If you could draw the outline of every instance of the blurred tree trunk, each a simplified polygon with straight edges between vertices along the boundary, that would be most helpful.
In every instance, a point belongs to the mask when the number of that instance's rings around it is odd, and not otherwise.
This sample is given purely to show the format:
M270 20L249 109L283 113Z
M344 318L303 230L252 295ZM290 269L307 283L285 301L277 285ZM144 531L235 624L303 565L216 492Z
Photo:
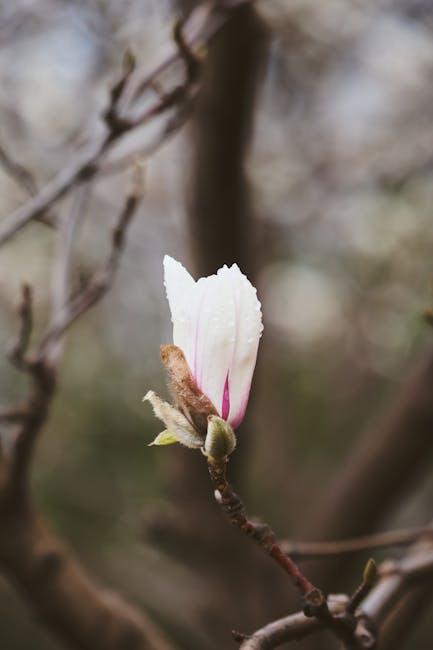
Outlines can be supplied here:
M265 34L264 28L251 7L242 7L220 37L213 42L204 72L204 83L193 125L193 155L191 168L190 197L188 215L190 235L197 276L209 275L224 264L237 263L248 276L255 274L251 257L251 236L253 228L248 182L245 171L245 161L248 151L256 104L256 93L264 51Z

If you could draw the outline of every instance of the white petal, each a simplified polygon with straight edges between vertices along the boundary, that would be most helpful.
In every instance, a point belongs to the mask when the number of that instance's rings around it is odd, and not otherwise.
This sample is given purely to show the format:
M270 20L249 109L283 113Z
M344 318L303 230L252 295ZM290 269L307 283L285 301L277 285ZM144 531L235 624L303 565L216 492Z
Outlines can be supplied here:
M251 383L256 361L259 342L263 329L261 307L256 294L256 290L236 264L229 268L220 269L219 274L225 276L233 293L236 311L236 321L235 344L229 372L229 386L230 408L228 421L235 429L242 420L247 406Z
M197 284L202 292L198 316L197 340L194 364L192 370L199 387L215 406L219 414L225 417L229 414L223 413L223 404L224 390L233 354L235 341L235 306L233 293L230 284L225 277L218 274L205 278L201 278Z
M182 264L165 254L163 263L164 265L164 280L166 291L171 313L171 317L173 325L173 343L183 350L190 368L193 361L193 354L195 346L198 302L198 297L197 284Z
M181 264L166 255L164 259L165 283L173 321L173 343L182 349L198 386L213 403L221 416L228 420L233 427L237 427L243 418L247 403L256 360L259 341L263 327L260 303L257 298L255 289L236 265L222 267L215 275L195 281Z

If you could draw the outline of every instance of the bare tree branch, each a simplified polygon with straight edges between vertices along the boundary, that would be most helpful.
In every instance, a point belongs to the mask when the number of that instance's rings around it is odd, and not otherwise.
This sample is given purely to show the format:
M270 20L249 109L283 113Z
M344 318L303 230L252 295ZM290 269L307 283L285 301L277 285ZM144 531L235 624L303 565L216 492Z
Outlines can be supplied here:
M4 423L18 422L10 458L0 466L0 521L3 533L0 542L0 565L4 573L26 599L45 625L68 647L86 650L117 650L129 648L133 650L171 650L170 644L146 617L116 595L101 588L93 582L70 552L60 544L34 511L30 493L29 476L36 441L47 418L55 392L59 355L53 353L61 342L66 328L82 314L104 296L113 283L125 241L126 230L137 209L141 197L140 186L136 183L126 200L112 238L112 249L105 267L95 275L84 290L71 299L70 292L70 273L72 262L72 246L85 197L85 188L78 196L62 223L59 238L58 259L54 271L60 275L54 288L53 311L49 332L34 355L28 352L32 323L31 292L29 287L24 287L20 313L19 335L11 353L11 358L17 366L31 375L31 390L27 402L0 415Z
M14 180L19 187L25 191L25 193L32 197L36 195L38 190L35 179L29 170L19 163L14 160L7 152L4 147L0 146L0 164L8 175ZM39 216L37 220L51 227L55 227L55 220L52 215L47 214Z
M69 303L71 274L73 263L73 247L86 210L90 194L90 185L86 183L79 187L73 197L71 206L61 220L58 228L56 258L53 265L52 280L52 297L50 329L55 329ZM59 337L56 344L51 346L47 359L56 366L63 351L64 339Z
M17 423L10 459L0 465L0 521L4 532L0 544L0 564L5 574L24 596L43 621L66 645L84 650L142 650L149 648L168 650L169 644L144 616L118 598L95 585L70 553L63 548L34 511L30 490L29 477L36 443L48 416L56 388L57 370L64 334L73 323L103 297L113 284L125 242L126 231L138 207L142 191L136 186L127 198L112 236L111 250L106 262L75 295L71 295L70 278L73 259L72 250L86 192L80 189L91 182L107 162L121 169L136 153L130 151L123 160L116 159L114 146L126 134L159 116L169 115L158 137L149 145L138 148L141 156L151 153L186 121L198 89L200 62L193 48L201 46L227 22L241 0L217 5L211 2L195 11L185 24L175 26L175 47L168 57L163 58L144 80L142 75L132 94L134 70L128 66L112 91L108 106L103 115L105 124L100 134L43 188L24 205L6 218L0 226L0 246L32 220L38 219L59 200L72 191L78 190L70 211L62 220L58 237L52 315L48 328L35 352L28 351L32 322L30 289L25 289L20 311L21 327L11 355L16 365L29 373L31 381L30 395L24 404L3 412L3 423ZM172 72L177 81L167 89L162 83L155 94L160 75ZM153 100L140 103L137 110L131 105L149 91ZM178 83L179 63L184 63L184 79ZM106 155L112 150L114 155L111 161Z
M209 457L208 462L209 473L214 492L215 498L223 513L231 524L248 536L288 574L309 608L312 616L320 617L323 613L327 614L325 601L322 594L308 579L299 568L281 548L272 529L267 524L249 518L240 497L235 493L227 479L227 467L228 459L217 460Z
M340 557L346 554L351 554L370 550L394 547L408 546L412 544L422 536L433 536L433 528L429 527L417 527L419 528L405 529L378 533L361 537L333 541L313 542L281 541L280 544L284 551L294 559L301 560L306 560L336 556Z
M32 292L32 288L27 284L23 284L21 290L21 301L19 307L19 317L20 321L18 334L16 340L8 354L9 360L19 369L24 370L28 370L28 364L25 357L29 346L33 323Z
M65 332L83 313L87 311L101 299L111 287L119 265L120 257L124 247L127 228L135 214L141 199L141 188L136 184L127 198L120 215L119 220L112 234L112 244L110 254L104 267L94 273L83 289L69 300L57 314L41 344L41 356L48 354L51 347L55 345Z
M199 86L196 75L191 75L191 48L206 43L231 17L234 11L250 0L233 0L222 5L210 3L198 7L177 32L176 45L155 66L150 73L134 72L128 68L112 91L109 104L104 113L105 127L97 138L28 202L4 219L0 227L0 245L12 237L31 220L39 218L48 208L65 195L74 187L95 177L98 172L102 159L125 134L174 108L179 110L179 119L187 120L188 112L183 110L197 93ZM161 75L175 70L182 61L186 63L186 78L181 84L177 83L169 90L158 96L157 100L140 108L134 112L131 108L131 102L141 100L145 91L155 94L155 85ZM172 129L167 127L166 136L171 135Z
M22 188L25 192L31 196L37 193L37 186L32 174L23 166L19 163L12 159L10 155L6 151L4 147L0 146L0 164L8 175L16 182L18 186Z
M0 518L2 525L2 534L0 542L0 566L2 571L29 604L38 617L66 647L84 650L174 650L169 643L145 615L124 601L117 595L93 582L71 552L63 547L32 510L13 509L3 502L0 508Z
M307 636L325 627L325 622L314 618L308 617L302 612L298 612L270 623L258 630L250 637L245 640L240 646L242 650L269 650L289 641L298 641ZM328 606L332 615L336 616L344 612L349 600L346 595L333 595L328 597Z
M423 583L433 575L433 547L431 539L414 544L402 559L394 562L386 561L379 567L379 579L376 585L371 589L355 612L352 626L353 634L353 643L348 643L347 648L375 648L378 632L399 599L415 584ZM290 641L297 640L326 627L334 631L333 625L323 620L312 619L299 612L269 624L257 631L248 639L241 643L242 650L270 650ZM328 598L328 606L334 621L344 621L350 613L350 600L346 595L330 596Z
M385 621L393 607L410 585L430 578L433 573L433 552L431 543L421 543L414 548L398 562L386 561L381 568L381 579L375 589L374 588L361 605L362 614L379 627Z

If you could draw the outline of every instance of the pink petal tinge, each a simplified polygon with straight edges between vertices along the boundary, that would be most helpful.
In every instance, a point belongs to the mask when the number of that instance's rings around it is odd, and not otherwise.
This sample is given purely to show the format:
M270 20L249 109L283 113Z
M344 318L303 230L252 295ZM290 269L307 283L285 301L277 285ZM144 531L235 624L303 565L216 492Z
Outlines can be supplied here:
M214 275L195 281L181 264L169 256L164 256L165 283L173 324L173 341L184 353L198 386L214 404L220 415L236 429L243 419L248 401L251 383L256 361L259 340L263 329L261 309L255 289L237 265L223 267Z

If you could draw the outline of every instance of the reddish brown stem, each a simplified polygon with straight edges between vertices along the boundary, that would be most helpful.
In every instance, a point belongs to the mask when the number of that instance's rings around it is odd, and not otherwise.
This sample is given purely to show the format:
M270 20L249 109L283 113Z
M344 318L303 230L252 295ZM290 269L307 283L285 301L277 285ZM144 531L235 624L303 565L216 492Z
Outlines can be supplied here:
M216 461L208 458L209 473L215 490L215 497L225 515L231 524L239 529L245 534L254 540L262 550L272 557L283 570L293 579L294 583L304 598L309 601L314 593L314 604L319 605L323 598L321 594L302 572L295 562L282 550L278 543L274 532L267 524L249 519L244 506L240 498L233 490L227 479L226 471L227 461Z

